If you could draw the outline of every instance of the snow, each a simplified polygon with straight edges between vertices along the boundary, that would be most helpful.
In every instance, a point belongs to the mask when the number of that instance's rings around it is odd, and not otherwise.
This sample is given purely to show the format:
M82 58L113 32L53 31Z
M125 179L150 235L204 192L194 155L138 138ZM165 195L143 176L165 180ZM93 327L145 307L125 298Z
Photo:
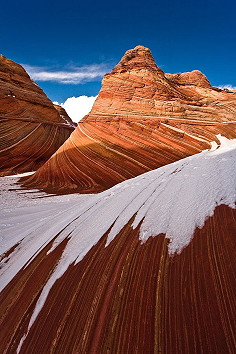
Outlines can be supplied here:
M64 115L60 114L60 116L66 123L66 125L68 125L74 128L75 128L75 125L72 125L70 121L68 121Z
M17 177L2 177L2 192L4 201L0 227L1 246L0 251L3 255L2 265L0 273L0 289L4 288L18 272L22 268L27 266L39 253L47 245L56 237L49 252L56 248L64 239L69 239L61 257L42 291L29 324L29 330L40 312L55 281L63 275L70 265L78 263L111 227L106 243L107 247L131 218L135 217L132 225L134 229L140 224L139 242L143 243L150 237L154 237L164 233L169 240L169 254L179 254L191 241L194 232L197 227L202 228L207 218L214 214L215 207L224 204L235 209L236 197L236 139L230 140L218 135L221 145L213 144L211 149L162 167L121 183L104 192L94 195L81 195L77 194L61 196L50 195L37 191L10 190L14 188ZM4 254L14 246L14 250L6 258Z
M35 173L35 171L29 171L31 172L19 173L21 174L11 175L7 177L9 178L13 178L18 177L18 178L22 177L29 176Z

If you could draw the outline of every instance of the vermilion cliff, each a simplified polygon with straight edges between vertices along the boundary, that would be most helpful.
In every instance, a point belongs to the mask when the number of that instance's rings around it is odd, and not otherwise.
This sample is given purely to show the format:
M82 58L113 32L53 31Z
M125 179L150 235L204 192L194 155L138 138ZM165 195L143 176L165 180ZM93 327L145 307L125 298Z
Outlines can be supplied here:
M22 66L21 66L1 55L0 58L0 175L5 175L34 170L40 167L64 142L69 136L74 129L75 125L68 116L65 111L58 111L37 84L32 81Z
M236 93L228 92L212 87L206 77L199 71L180 74L165 74L156 64L149 49L138 46L131 50L127 51L119 63L110 73L105 75L102 88L90 113L82 119L70 137L50 160L25 182L27 185L59 190L99 191L107 188L121 181L196 153L210 147L210 141L217 140L216 135L220 133L229 138L236 137L236 125L235 121L236 107Z

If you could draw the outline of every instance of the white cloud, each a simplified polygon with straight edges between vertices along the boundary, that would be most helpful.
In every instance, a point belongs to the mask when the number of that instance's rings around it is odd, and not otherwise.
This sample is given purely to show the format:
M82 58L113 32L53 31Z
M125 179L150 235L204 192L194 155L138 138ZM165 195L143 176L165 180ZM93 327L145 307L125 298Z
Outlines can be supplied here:
M81 95L83 96L75 97L71 97L67 99L64 103L60 103L61 106L65 109L67 113L74 122L77 122L82 119L85 115L89 113L97 96L89 96ZM54 102L52 103L58 104L58 102Z
M236 86L232 86L231 84L227 84L225 85L221 85L217 87L221 89L223 90L224 89L232 90L236 90Z
M66 70L56 70L49 67L44 67L34 66L26 64L21 64L25 69L33 80L38 81L51 81L60 83L65 84L78 84L90 81L100 80L104 75L106 73L110 71L109 65L102 63L101 64L87 65L82 66L78 67L76 66L66 67Z

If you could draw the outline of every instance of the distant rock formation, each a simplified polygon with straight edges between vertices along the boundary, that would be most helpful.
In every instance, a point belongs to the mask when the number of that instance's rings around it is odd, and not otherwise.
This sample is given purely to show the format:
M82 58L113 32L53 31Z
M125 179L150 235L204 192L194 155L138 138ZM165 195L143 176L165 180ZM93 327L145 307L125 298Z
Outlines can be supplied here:
M32 81L27 73L22 66L5 57L0 54L0 175L6 175L34 170L40 167L65 141L74 129L75 125L62 108L55 108L42 90L36 83Z
M29 186L36 186L53 190L71 190L83 192L101 191L121 181L209 148L211 141L217 141L216 134L220 133L229 138L236 137L236 94L232 92L227 92L211 86L207 78L199 71L180 74L165 74L156 64L149 49L142 46L138 46L133 49L127 51L121 60L111 73L105 75L101 90L90 113L79 122L77 128L53 157L32 176L26 179L24 183Z
M70 117L68 115L65 109L61 106L57 104L53 104L56 109L60 115L60 117L65 121L63 122L72 126L74 128L76 127L76 123L74 123Z

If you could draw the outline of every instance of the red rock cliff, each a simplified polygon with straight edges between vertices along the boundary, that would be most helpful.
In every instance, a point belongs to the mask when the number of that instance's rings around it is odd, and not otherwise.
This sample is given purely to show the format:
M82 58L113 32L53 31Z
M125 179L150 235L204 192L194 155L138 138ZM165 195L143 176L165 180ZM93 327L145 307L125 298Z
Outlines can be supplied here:
M22 66L12 61L1 55L0 58L0 175L5 175L34 170L40 167L64 142L69 136L74 129L74 124L64 111L63 115L56 109L38 85L32 81Z
M236 125L235 121L236 107L236 93L222 91L211 86L206 77L198 71L180 74L165 74L156 64L149 49L138 45L133 49L127 51L119 63L110 73L105 75L100 93L89 115L85 116L79 123L77 128L66 142L48 162L38 170L36 174L25 181L28 186L35 186L57 190L99 191L107 188L121 181L203 150L210 147L210 141L217 140L216 135L220 133L229 138L236 137Z

